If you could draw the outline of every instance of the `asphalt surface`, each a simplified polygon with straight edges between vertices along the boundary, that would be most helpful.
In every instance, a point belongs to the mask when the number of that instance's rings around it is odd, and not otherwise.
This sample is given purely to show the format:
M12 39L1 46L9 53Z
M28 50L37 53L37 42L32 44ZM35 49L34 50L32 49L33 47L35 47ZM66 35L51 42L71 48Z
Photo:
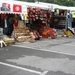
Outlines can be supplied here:
M35 43L27 43L17 44L13 46L11 46L0 48L0 75L75 75L75 57L74 52L75 48L74 43L75 45L75 39L71 38L67 39L65 38L61 38L63 39L52 40L48 41L50 40L44 40L44 41L42 40ZM53 52L51 51L52 49L53 51Z

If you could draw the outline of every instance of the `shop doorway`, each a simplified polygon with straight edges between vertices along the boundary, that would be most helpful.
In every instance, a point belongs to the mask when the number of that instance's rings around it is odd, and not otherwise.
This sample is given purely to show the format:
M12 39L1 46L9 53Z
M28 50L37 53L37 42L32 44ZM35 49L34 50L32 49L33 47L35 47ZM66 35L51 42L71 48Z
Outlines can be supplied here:
M0 28L3 28L3 34L10 36L11 36L14 29L14 24L15 26L14 22L15 20L19 21L17 20L21 20L21 18L20 14L9 14L5 13L7 14L3 13L5 14L0 14ZM5 26L5 17L7 17L7 26ZM17 24L16 27L18 25L18 21L16 24Z

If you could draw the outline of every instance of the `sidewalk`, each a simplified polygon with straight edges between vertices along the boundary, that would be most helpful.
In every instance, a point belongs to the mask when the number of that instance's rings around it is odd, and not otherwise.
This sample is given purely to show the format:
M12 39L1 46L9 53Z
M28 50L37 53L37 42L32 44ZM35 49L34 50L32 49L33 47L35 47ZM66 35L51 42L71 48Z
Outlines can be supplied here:
M43 38L39 40L34 43L18 43L15 45L13 46L23 47L25 48L29 48L33 49L46 51L59 53L73 55L75 55L75 36L74 38L70 37L59 37L61 38L53 39L43 39Z

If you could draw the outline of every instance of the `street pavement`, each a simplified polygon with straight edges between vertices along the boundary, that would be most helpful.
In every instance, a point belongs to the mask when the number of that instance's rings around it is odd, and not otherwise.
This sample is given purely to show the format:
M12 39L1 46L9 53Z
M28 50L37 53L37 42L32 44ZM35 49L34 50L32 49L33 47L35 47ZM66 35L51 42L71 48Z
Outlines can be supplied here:
M34 43L18 43L15 45L14 46L27 48L39 50L51 52L54 52L64 54L75 55L75 36L74 38L72 37L59 37L61 38L53 39L42 39L38 41L37 41Z
M34 43L16 43L15 45L2 48L0 48L0 75L75 75L75 45L74 47L75 43L75 38L71 38L63 37L62 38L52 39L42 39L38 41L37 41Z

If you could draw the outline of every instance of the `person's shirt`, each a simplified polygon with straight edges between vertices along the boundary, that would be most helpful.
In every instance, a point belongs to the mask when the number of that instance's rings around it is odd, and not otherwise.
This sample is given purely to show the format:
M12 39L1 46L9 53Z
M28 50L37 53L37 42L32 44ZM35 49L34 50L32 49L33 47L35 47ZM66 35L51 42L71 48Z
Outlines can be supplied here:
M18 20L14 20L14 26L17 27L18 27Z
M5 28L7 28L7 20L5 18Z

